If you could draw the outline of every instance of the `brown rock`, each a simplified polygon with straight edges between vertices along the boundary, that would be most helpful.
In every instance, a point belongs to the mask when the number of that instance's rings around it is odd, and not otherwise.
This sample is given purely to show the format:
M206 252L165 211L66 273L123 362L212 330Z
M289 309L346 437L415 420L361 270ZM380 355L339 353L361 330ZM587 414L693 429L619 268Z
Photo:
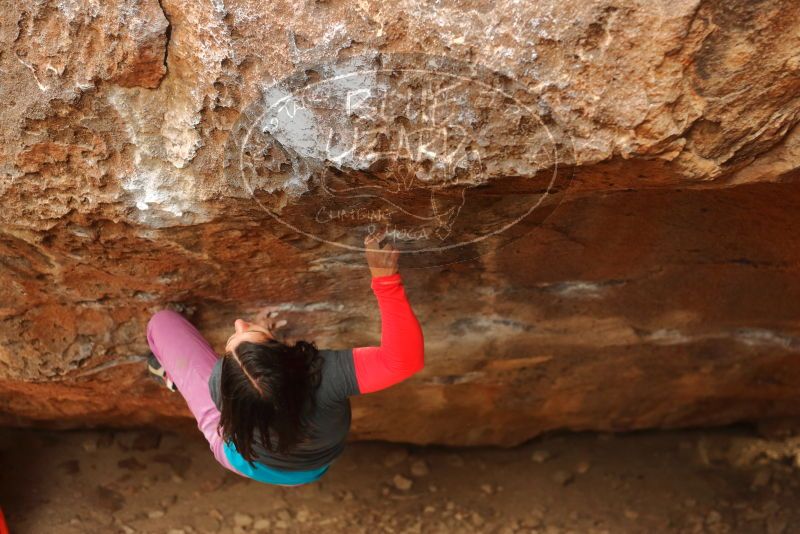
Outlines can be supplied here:
M383 464L387 467L394 467L406 461L409 457L409 451L405 448L398 448L392 450L384 459Z
M102 509L113 512L123 509L125 505L126 500L124 496L115 490L102 486L96 486L96 504Z
M430 474L430 468L425 460L420 459L415 461L411 465L411 474L416 477L422 477L426 476Z
M591 466L590 462L583 460L585 461L581 461L576 465L575 469L576 473L580 474L584 474L588 472L590 470Z
M72 475L76 475L81 472L80 465L80 461L76 459L70 459L62 462L58 464L58 468L62 469L66 474Z
M410 490L413 485L413 480L406 477L400 474L396 474L393 478L393 484L395 488L402 491L406 491Z
M184 478L191 465L191 457L175 453L161 453L153 456L153 461L160 463L164 463L170 466L175 474Z
M244 0L225 1L225 9L195 9L178 0L112 0L101 2L12 2L4 12L0 136L0 424L62 428L109 426L197 430L184 402L145 377L146 323L154 311L170 306L190 316L219 351L230 333L232 321L248 309L257 317L281 307L295 338L313 340L321 347L365 345L379 334L361 253L299 237L263 209L233 173L236 153L251 155L259 201L309 225L329 201L303 187L321 174L350 185L428 182L440 187L435 198L423 187L405 190L395 200L415 213L436 207L436 241L468 237L516 214L557 168L561 179L539 209L505 232L464 248L478 257L472 262L443 262L438 253L403 257L447 268L404 270L407 292L426 332L426 369L408 382L380 393L353 398L353 438L445 445L515 445L555 429L619 431L661 426L669 428L799 416L800 236L788 230L800 224L800 99L800 4L783 0L670 3L668 7L623 5L605 0L566 0L553 12L545 2L487 2L480 15L437 7L407 14L400 3L370 2L369 14L298 1L290 18L283 3L266 3L259 15L275 25L254 22ZM412 49L450 58L462 74L489 65L497 87L514 88L515 103L489 101L464 84L465 103L452 116L472 125L456 166L410 157L371 166L324 151L327 133L349 134L364 120L390 144L403 132L427 132L412 114L393 113L375 118L307 107L301 112L319 138L262 129L247 153L241 132L270 82L297 73L314 79L309 65L345 56ZM346 244L358 222L349 220L319 229L325 240ZM374 82L396 96L421 79L386 78ZM179 477L188 466L172 465Z
M250 527L254 521L252 516L248 514L240 513L235 513L233 517L233 522L235 526L244 527Z
M146 465L140 462L137 458L133 457L128 457L117 462L119 467L123 469L132 470L138 471L146 469Z
M545 462L553 456L549 451L543 450L537 450L532 453L531 459L535 462L540 463Z
M574 479L574 475L573 473L561 470L558 470L553 474L552 478L554 482L560 485L565 486L571 483Z
M158 449L161 441L161 433L153 431L145 431L137 434L132 444L132 449L140 451L146 451L156 449Z

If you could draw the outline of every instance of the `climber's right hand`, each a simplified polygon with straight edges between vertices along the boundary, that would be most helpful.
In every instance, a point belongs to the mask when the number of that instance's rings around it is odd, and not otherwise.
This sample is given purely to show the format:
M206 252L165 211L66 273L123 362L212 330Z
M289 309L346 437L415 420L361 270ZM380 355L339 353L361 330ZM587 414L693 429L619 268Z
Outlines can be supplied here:
M379 243L386 236L386 230L366 235L364 242L367 261L373 278L376 277L392 275L398 272L398 265L400 252L390 243L386 243L382 248Z

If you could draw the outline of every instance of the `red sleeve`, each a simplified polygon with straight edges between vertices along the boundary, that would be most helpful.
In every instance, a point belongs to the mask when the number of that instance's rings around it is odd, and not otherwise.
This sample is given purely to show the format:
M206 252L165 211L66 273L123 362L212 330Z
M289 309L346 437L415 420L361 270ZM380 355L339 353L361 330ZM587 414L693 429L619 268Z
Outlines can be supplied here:
M373 277L371 281L371 287L378 301L381 317L381 347L358 347L353 349L353 357L356 377L361 394L379 391L407 379L424 367L424 342L421 327L407 299L399 272L389 276Z

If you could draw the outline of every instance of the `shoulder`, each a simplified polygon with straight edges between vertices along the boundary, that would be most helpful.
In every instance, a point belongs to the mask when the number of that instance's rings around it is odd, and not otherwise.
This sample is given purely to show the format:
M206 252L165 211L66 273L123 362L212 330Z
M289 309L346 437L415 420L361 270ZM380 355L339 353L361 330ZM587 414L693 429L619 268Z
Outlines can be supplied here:
M320 349L318 352L323 360L323 374L333 374L354 370L352 348L346 349Z
M220 409L221 407L219 400L220 394L221 368L223 358L219 358L215 363L209 376L208 385L209 390L212 400L217 408Z
M211 373L209 381L210 383L217 382L219 379L221 374L221 370L223 358L218 358L213 367Z
M322 349L318 352L323 359L321 383L319 390L319 397L323 399L338 401L358 393L358 389L352 348L344 349Z
M348 355L352 356L352 348L347 348L343 349L319 349L318 351L321 356L332 359L343 357Z

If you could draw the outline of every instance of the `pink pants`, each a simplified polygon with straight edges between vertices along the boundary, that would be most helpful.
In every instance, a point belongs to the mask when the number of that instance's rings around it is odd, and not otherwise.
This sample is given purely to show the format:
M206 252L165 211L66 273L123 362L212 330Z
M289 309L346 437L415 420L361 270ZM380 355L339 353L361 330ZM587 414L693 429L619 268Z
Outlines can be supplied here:
M223 450L223 439L215 432L220 419L220 413L210 395L208 381L218 357L210 345L196 328L179 313L169 310L163 310L154 314L147 324L147 340L152 351L185 400L190 410L198 423L198 427L208 442L216 460L226 468L240 475L244 476L231 466Z

